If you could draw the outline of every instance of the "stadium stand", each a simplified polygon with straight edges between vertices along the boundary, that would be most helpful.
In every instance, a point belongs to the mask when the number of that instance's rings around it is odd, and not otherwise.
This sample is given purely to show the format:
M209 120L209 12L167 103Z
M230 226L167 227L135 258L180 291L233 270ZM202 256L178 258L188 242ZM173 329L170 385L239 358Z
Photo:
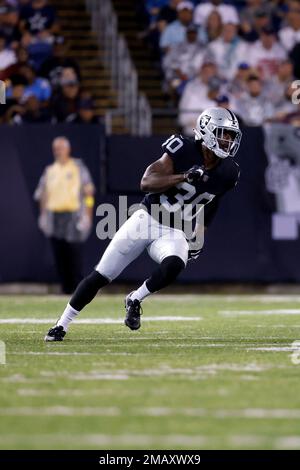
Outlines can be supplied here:
M55 0L45 3L44 7L51 8L51 14L55 15L54 23L53 32L46 40L39 40L42 33L28 30L30 23L28 19L30 12L28 8L30 1L20 0L14 6L8 5L3 0L3 6L0 10L0 79L5 80L8 91L7 96L8 100L7 105L1 108L1 122L20 124L28 121L22 117L28 112L26 101L27 97L32 94L28 87L33 84L28 83L28 74L24 66L31 65L38 81L44 78L43 85L48 89L47 79L52 87L52 97L47 96L47 121L56 122L79 122L77 116L79 109L83 107L82 100L89 94L89 105L93 110L93 115L104 118L107 109L116 107L117 103L116 92L111 88L110 72L103 67L102 59L104 52L100 47L95 33L91 29L91 15L87 12L85 0ZM57 113L56 103L66 96L67 102L75 92L76 98L76 106L68 106L64 113ZM44 122L44 115L42 119L31 120L30 122ZM7 26L13 22L14 26L13 30ZM46 0L37 0L37 7L42 2ZM124 127L118 130L124 131Z
M165 110L168 106L168 97L162 87L163 76L161 70L158 58L146 42L141 30L141 23L142 25L141 15L146 23L145 12L141 12L141 5L134 0L113 0L113 4L118 17L119 30L124 36L129 47L130 53L137 70L139 79L139 87L140 91L145 93L148 99L152 109ZM153 132L160 134L167 134L172 128L176 127L176 122L172 119L164 117L154 116L153 123Z
M293 80L299 78L300 4L299 0L243 0L234 2L217 0L206 1L158 0L50 0L0 0L0 80L6 81L7 103L0 109L0 122L14 124L30 122L105 123L107 134L131 134L135 135L168 134L185 128L181 115L186 112L191 112L189 121L206 106L208 101L212 104L226 103L250 125L257 125L269 120L284 120L284 113L292 112L289 105L292 93L291 85ZM194 104L191 89L205 63L216 63L215 77L222 81L217 87L213 80L211 93L207 94L205 87L196 83L198 92ZM247 114L241 111L249 101L265 108L264 102L269 104L271 110L247 120ZM255 85L255 78L248 82L249 76L257 77L260 87L246 85ZM283 71L292 65L294 70L286 76ZM189 103L187 110L183 109L183 103ZM229 99L220 101L222 95Z
M263 0L227 1L216 0L208 1L152 0L113 0L113 4L118 16L120 32L124 34L138 72L140 89L147 95L152 109L153 131L157 134L166 134L180 129L181 118L177 111L182 111L182 97L185 103L185 86L198 75L195 64L199 61L199 68L206 61L213 61L219 66L216 75L222 79L220 94L226 96L228 105L239 114L244 114L247 125L258 125L267 120L282 119L283 108L289 110L284 96L290 99L289 87L294 78L291 74L290 80L281 80L285 87L279 86L274 94L274 80L278 70L291 58L294 68L294 73L297 79L298 72L300 21L300 4L298 0L267 1ZM262 106L270 101L269 111L262 114L259 110L257 119L247 119L247 115L238 109L239 103L251 102ZM261 97L252 96L247 86L241 88L240 78L244 75L247 81L250 75L261 80ZM186 28L187 40L177 44L182 28ZM191 34L198 25L198 49ZM169 41L175 41L173 46L166 48L167 36ZM199 108L191 110L197 115L207 103ZM212 103L221 104L217 93ZM199 95L194 100L199 107ZM187 62L193 60L194 69ZM278 91L280 95L273 100Z
M88 90L94 98L96 112L99 116L103 116L108 108L112 108L116 106L116 93L110 88L110 75L108 71L104 69L101 59L103 55L104 51L99 48L96 36L91 30L91 19L89 14L86 10L86 4L85 0L53 0L52 2L57 10L61 28L69 46L69 48L66 53L66 57L77 61L80 67L81 79L82 88Z

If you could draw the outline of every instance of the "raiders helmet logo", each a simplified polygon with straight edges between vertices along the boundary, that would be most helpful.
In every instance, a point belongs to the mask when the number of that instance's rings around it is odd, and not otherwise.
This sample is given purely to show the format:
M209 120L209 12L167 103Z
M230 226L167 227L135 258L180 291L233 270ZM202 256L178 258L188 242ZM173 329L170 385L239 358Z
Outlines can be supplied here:
M204 129L207 126L211 119L211 117L207 115L205 115L201 117L199 125L200 127L200 129Z

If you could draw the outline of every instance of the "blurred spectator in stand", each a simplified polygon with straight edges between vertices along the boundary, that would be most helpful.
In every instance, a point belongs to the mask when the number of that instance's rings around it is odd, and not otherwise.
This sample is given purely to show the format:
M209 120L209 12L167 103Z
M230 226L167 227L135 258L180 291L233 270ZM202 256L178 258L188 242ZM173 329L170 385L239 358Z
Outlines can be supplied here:
M17 2L20 12L22 18L26 10L28 10L31 6L32 0L17 0Z
M251 72L251 69L248 63L244 62L241 62L238 66L237 72L235 76L227 85L227 91L233 98L237 99L241 97L243 93L247 91L248 87L247 82L249 76Z
M167 4L161 8L157 18L157 22L161 33L164 30L167 25L171 23L177 19L177 7L182 0L169 0Z
M278 120L283 123L288 124L289 124L295 127L300 128L300 103L296 105L293 105L293 110L289 112L284 114L285 115L278 116Z
M54 33L58 31L58 24L57 24L55 11L53 7L49 5L47 0L32 0L32 4L21 9L21 18L20 27L23 34L21 44L28 49L31 61L33 62L35 68L38 69L47 58L51 56L52 52L52 45L54 41Z
M228 96L226 95L218 95L215 101L216 101L217 108L218 107L226 109L230 109L230 101Z
M240 26L241 30L241 34L244 39L250 42L253 42L258 40L262 29L266 27L271 26L271 19L272 5L269 3L267 3L263 0L247 0L245 8L241 12L241 22Z
M201 32L202 35L201 38L204 43L209 43L219 38L222 32L223 25L221 15L217 12L219 11L212 11L208 16L206 21L204 25L204 29Z
M28 53L26 49L22 47L21 47L17 49L16 53L16 57L17 61L13 64L6 68L2 71L0 73L0 79L3 80L9 79L12 75L15 75L20 73L20 69L25 65L30 65L29 57Z
M17 59L16 58L15 52L10 49L10 48L6 46L6 37L2 34L0 32L0 71L4 70L11 65L15 63Z
M164 58L163 66L168 91L175 99L177 95L181 95L188 80L193 79L201 66L207 53L205 49L198 41L198 27L192 24L187 27L186 34L186 41L171 48Z
M13 117L18 113L23 113L23 108L22 106L25 89L28 83L26 79L21 75L13 75L10 80L9 85L6 90L6 104L0 106L0 113L2 122L9 123L13 122Z
M64 137L59 137L54 140L52 145L55 162L45 169L34 195L35 200L39 202L40 208L39 226L45 236L50 238L58 273L61 280L63 292L67 294L72 293L82 278L82 244L87 238L91 232L94 200L94 186L89 171L83 162L72 157L70 142Z
M206 108L215 106L215 100L220 93L222 83L217 74L217 68L215 64L210 62L205 62L202 66L197 77L187 83L182 95L179 105L179 123L183 129L183 131L186 135L190 135L195 124L198 115Z
M300 79L300 42L297 44L296 44L290 53L289 56L293 64L295 78Z
M295 88L292 86L292 82L286 86L286 87L283 94L279 97L278 97L274 103L275 109L275 113L274 115L276 120L280 119L287 114L292 113L295 111L295 105L292 100L293 96L295 92Z
M222 108L230 110L232 110L231 100L229 96L227 95L218 95L216 99L216 106ZM235 111L235 116L236 114L240 126L244 125L244 123L240 115Z
M228 80L233 79L236 74L239 65L247 55L247 50L249 45L238 36L238 26L230 22L224 24L223 27L222 36L209 44L208 48L208 52L212 60L217 64L220 75Z
M150 0L150 2L140 0L140 4L138 0L136 5L137 19L137 23L144 29L137 35L141 40L143 38L152 51L154 57L160 60L161 56L160 41L160 36L168 24L178 19L177 18L177 5L183 0L158 0L158 2Z
M245 125L252 126L261 126L265 120L273 116L274 114L274 106L269 100L263 89L263 84L260 78L255 75L249 75L247 82L247 91L238 99L232 101L232 110L240 115Z
M41 107L41 104L37 98L33 94L23 98L23 106L19 110L13 117L13 123L17 125L25 124L40 123L51 123L51 116L49 108L45 107Z
M18 8L12 5L6 4L7 5L0 7L0 11L4 12L2 14L0 13L0 33L6 37L7 42L14 51L17 48L21 39L21 34L19 28L19 13Z
M289 59L285 59L279 64L278 69L276 74L271 76L267 82L267 91L270 101L276 105L281 102L285 95L286 91L289 86L295 79L293 72L293 64Z
M48 4L48 0L32 0L31 4L21 10L21 30L31 36L37 37L44 42L48 42L52 43L53 39L53 35L58 29L55 10L52 6Z
M39 71L40 76L47 78L50 82L53 88L57 88L60 84L62 77L64 69L69 68L73 69L76 75L78 81L80 81L80 70L79 66L77 62L71 58L66 57L67 50L68 50L63 36L56 36L54 42L52 56L47 59L42 65Z
M46 79L36 76L36 73L33 68L29 65L24 65L26 66L21 67L20 72L26 79L28 83L25 89L24 96L26 98L31 95L35 96L37 100L45 105L47 104L51 96L51 87L49 83Z
M161 7L154 21L151 21L146 30L139 36L143 38L146 37L152 48L155 57L159 58L161 57L160 42L160 36L167 26L169 24L177 20L177 5L183 0L169 0L165 5Z
M267 27L262 29L259 40L252 44L249 50L248 57L247 59L251 65L259 70L262 79L267 79L276 73L278 69L279 63L287 57L286 53L281 44L277 41L276 34L275 30L271 27Z
M146 0L145 2L146 10L149 16L150 20L150 24L152 24L156 22L160 13L161 9L167 5L169 1L170 0Z
M100 124L101 120L99 116L96 115L95 111L95 107L93 99L89 92L83 92L80 94L80 98L78 106L78 113L74 115L73 119L69 121L75 124Z
M192 24L193 15L193 11L194 7L192 2L188 1L183 1L178 4L177 9L178 19L167 26L163 32L160 38L160 46L163 52L165 53L169 51L171 47L173 47L185 41L186 37L186 30L188 26ZM199 39L201 39L200 32L199 33Z
M232 22L235 24L239 24L239 19L237 11L235 7L231 5L227 5L221 0L213 0L203 3L199 4L195 9L194 16L194 20L195 24L202 26L206 24L208 16L214 11L216 11L220 14L222 23Z
M68 122L73 119L78 112L80 85L78 81L77 77L72 69L65 69L63 75L61 79L60 87L57 91L53 97L52 103L53 113L56 119L56 122Z
M52 44L39 39L34 37L30 39L29 36L24 35L21 42L22 46L27 48L29 56L30 61L37 71L42 65L52 54Z
M295 45L300 43L300 4L299 0L290 0L288 3L288 11L286 19L287 21L287 26L282 28L279 32L279 38L283 46L287 52L291 52Z

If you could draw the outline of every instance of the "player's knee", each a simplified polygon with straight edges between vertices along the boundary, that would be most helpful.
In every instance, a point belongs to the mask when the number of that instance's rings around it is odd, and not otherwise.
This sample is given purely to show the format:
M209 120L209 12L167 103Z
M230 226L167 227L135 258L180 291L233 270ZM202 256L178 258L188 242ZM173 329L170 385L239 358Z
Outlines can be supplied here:
M106 277L97 271L95 270L93 270L84 280L88 286L94 289L98 289L98 290L103 287L110 283L110 280Z
M176 256L169 256L162 261L161 266L162 271L164 275L165 279L171 281L177 278L177 277L180 273L185 267L185 263L184 262L180 257Z
M76 310L81 311L87 304L91 302L101 288L107 285L110 281L105 277L98 272L94 270L86 278L81 281L73 295L70 301L70 305Z

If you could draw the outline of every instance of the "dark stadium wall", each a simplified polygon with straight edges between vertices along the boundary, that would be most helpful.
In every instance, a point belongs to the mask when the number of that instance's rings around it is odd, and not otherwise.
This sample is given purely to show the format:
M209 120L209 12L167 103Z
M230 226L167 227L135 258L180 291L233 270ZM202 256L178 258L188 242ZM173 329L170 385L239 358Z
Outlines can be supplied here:
M0 126L1 148L0 199L1 229L0 260L0 282L56 282L57 277L49 244L37 228L37 207L32 197L42 171L52 161L51 146L52 139L59 135L66 135L71 141L74 156L84 159L93 176L97 189L97 203L110 202L117 206L119 194L128 195L128 204L139 202L142 196L139 190L139 181L146 166L161 155L162 136L143 138L124 136L113 136L105 140L103 129L98 126L77 126L73 125L45 126L30 125L21 127ZM179 279L184 282L296 282L300 282L300 266L296 255L300 250L300 241L274 241L271 235L271 219L273 208L273 197L266 191L264 177L267 160L264 150L262 129L257 128L243 129L242 145L237 159L241 168L241 179L238 187L225 196L218 213L207 233L204 252L196 262L190 263ZM123 282L141 281L147 277L155 264L144 254L122 273L119 280ZM94 231L85 247L85 271L89 271L94 267L108 243L97 239ZM106 160L106 169L102 166L104 156ZM95 216L95 227L99 220Z

